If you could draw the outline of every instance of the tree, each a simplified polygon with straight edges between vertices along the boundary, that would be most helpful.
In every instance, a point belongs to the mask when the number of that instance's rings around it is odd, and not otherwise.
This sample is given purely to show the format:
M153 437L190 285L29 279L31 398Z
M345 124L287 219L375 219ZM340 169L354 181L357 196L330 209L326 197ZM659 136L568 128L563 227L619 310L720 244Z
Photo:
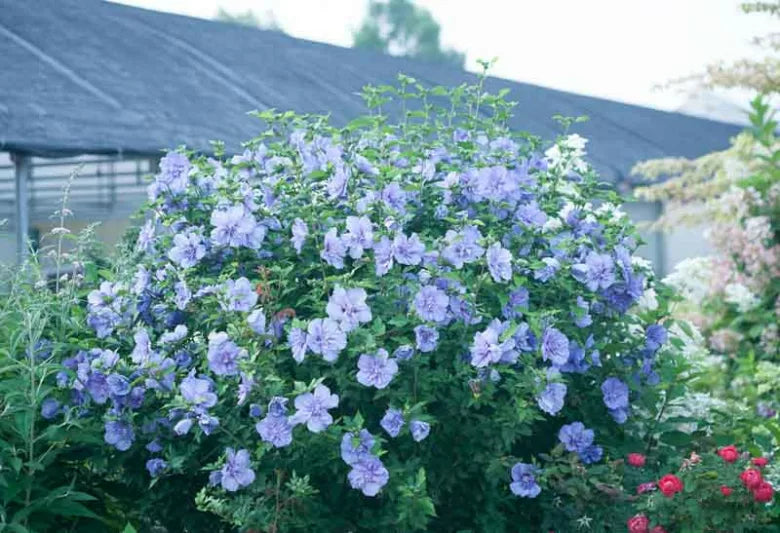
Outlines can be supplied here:
M754 90L762 94L772 95L780 93L780 60L777 55L780 50L780 33L773 33L766 35L758 36L753 39L753 44L767 54L759 60L745 58L729 63L721 61L705 66L705 72L671 82L676 83L692 81L697 81L704 87L709 89L718 88L732 89L736 88ZM741 9L748 14L764 14L780 19L780 0L773 1L760 1L742 2Z
M274 15L272 11L267 11L264 17L259 17L251 10L239 13L231 13L220 7L217 13L213 19L223 22L253 27L273 31L284 32Z
M440 40L441 28L428 10L417 6L410 0L389 0L385 2L377 0L370 0L368 14L362 25L353 35L353 46L385 53L452 65L462 68L465 61L465 54L453 49L443 49Z

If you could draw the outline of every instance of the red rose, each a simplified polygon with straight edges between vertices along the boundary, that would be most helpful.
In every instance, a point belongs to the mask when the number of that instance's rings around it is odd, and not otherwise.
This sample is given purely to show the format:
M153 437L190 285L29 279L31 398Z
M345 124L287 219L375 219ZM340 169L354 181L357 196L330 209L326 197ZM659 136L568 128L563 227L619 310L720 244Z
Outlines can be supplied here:
M762 481L752 490L755 501L764 503L769 502L773 499L773 488L768 482Z
M755 466L762 468L768 464L768 459L764 457L755 457L757 458L752 458L751 463Z
M642 467L645 465L646 459L644 455L637 453L630 453L627 457L627 461L629 465L636 467Z
M730 496L733 491L731 488L723 484L720 488L721 493L726 497Z
M676 476L672 474L667 474L661 478L658 482L658 488L664 495L668 497L672 497L675 493L683 490L683 484L681 480Z
M648 518L643 515L636 515L627 520L627 525L629 533L649 533L649 522Z
M659 526L655 526L651 531L650 529L650 533L667 533L667 531L662 526L658 525Z
M755 489L763 480L761 473L756 469L752 468L748 468L740 474L740 478L745 487L751 490Z
M734 445L730 445L725 447L720 448L717 452L720 457L725 461L729 463L733 463L737 460L739 453L737 449Z

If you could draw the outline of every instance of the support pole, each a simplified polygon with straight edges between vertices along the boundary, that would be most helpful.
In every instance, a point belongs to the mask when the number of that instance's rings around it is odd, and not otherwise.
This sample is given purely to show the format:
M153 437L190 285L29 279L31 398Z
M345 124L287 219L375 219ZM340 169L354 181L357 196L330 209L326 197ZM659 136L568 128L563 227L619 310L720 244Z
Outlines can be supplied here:
M30 156L22 153L12 153L11 157L15 165L15 190L16 226L17 257L18 263L22 263L29 253L29 183L31 176L32 165Z
M664 231L660 229L656 229L654 237L657 250L657 264L656 271L660 279L662 277L666 276L671 265L667 265L667 249L666 251L667 241ZM662 216L664 209L663 203L658 200L655 204L654 221L657 221Z

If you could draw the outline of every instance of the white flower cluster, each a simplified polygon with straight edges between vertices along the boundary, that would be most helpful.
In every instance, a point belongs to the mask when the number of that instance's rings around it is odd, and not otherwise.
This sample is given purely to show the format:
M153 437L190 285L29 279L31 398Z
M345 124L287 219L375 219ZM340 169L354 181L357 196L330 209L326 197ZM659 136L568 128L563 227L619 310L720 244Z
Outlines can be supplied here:
M699 304L708 294L710 290L710 282L712 267L712 262L710 257L696 257L685 259L676 265L674 271L664 278L663 282L671 286L675 289L686 299L695 304Z
M724 300L728 303L734 304L740 312L745 313L755 308L760 303L760 299L755 295L744 285L740 283L732 283L725 286L724 291Z
M576 134L572 134L564 138L560 143L556 143L545 152L545 155L551 168L561 167L561 170L565 173L570 171L583 172L587 169L587 165L583 159L586 154L585 147L588 140Z

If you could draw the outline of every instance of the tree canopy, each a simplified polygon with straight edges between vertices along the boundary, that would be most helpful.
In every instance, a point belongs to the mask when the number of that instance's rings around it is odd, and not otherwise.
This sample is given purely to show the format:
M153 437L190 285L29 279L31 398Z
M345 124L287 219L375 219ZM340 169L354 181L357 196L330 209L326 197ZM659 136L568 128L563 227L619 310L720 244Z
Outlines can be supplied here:
M386 2L375 0L370 0L368 13L360 28L353 35L353 46L395 55L410 57L427 61L451 64L462 68L465 62L465 53L452 49L443 48L440 39L441 27L427 9L417 6L410 0L390 0Z

